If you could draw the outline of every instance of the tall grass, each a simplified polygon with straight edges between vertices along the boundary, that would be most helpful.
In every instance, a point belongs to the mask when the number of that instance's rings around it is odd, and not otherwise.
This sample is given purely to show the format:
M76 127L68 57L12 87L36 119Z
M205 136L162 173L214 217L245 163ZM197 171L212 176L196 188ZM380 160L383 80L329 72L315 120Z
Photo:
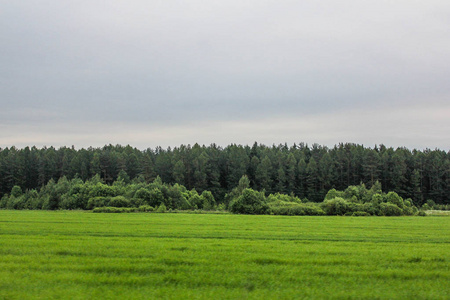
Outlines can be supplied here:
M250 298L254 299L269 298L368 298L390 299L397 298L448 299L450 272L449 245L450 217L372 217L366 218L344 217L302 217L195 214L95 214L86 212L0 211L0 299L65 298L75 299L114 298L170 298L224 298L231 299Z

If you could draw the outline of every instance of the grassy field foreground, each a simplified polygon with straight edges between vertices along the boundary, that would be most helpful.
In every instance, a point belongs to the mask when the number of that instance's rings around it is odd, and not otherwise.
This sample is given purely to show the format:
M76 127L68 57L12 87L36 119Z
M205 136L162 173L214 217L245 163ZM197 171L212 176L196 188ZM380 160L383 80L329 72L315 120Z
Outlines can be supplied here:
M129 214L94 214L89 212L49 211L0 211L0 299L61 298L73 299L138 298L252 298L256 299L321 298L381 298L448 299L450 276L450 217L303 217L137 213Z

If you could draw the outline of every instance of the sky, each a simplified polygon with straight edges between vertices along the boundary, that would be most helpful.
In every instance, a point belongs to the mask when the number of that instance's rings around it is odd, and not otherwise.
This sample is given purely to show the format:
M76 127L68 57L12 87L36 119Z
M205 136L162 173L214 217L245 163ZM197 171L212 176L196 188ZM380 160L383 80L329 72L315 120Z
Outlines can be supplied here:
M331 147L343 141L371 146L382 144L393 147L450 150L450 0L406 1L367 0L343 1L236 0L218 1L135 0L119 1L78 0L50 1L23 0L17 1L0 0L0 147L51 146L100 147L106 144L131 145L138 148L178 146L182 144L243 144L316 143Z

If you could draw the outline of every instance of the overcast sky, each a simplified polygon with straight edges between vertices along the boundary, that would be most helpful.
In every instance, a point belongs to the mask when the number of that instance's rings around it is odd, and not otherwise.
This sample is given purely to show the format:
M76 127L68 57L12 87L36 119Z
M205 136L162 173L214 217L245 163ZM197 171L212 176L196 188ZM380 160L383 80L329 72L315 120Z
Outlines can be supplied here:
M376 144L413 148L450 149L450 0L347 1L223 0L197 1L144 0L110 1L84 0L71 1L0 0L0 147L49 146L97 147L106 144L128 144L141 148L199 143L208 145L214 143L225 146L231 143L251 144L255 141L266 144L308 142L332 146L340 142L353 142L372 147Z

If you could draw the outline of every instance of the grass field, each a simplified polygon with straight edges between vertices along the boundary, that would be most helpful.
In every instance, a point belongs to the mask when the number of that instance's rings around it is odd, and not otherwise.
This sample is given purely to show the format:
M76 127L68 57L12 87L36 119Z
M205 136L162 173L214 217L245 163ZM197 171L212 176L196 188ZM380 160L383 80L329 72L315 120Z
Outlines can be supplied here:
M368 299L450 299L450 217L440 216L416 217L299 217L187 214L95 214L88 212L48 211L0 211L0 299L49 299L53 298L82 299L116 298L120 299L149 298L268 299L317 298Z

